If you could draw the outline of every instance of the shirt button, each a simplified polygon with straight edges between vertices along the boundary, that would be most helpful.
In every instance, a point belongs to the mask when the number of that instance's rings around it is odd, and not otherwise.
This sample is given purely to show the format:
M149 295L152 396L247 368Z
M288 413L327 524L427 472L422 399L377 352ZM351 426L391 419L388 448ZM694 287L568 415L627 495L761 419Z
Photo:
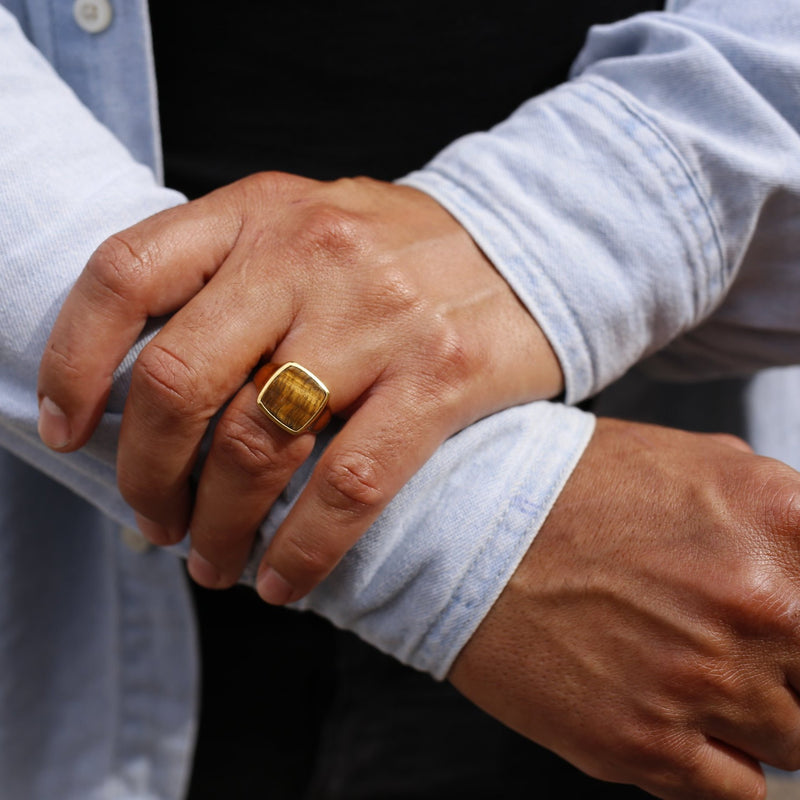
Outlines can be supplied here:
M121 530L121 537L123 542L130 551L138 554L142 554L148 551L152 546L137 529L129 527L123 527Z
M73 15L76 22L82 30L94 34L99 33L107 29L111 23L113 16L113 10L109 0L75 0L73 7Z

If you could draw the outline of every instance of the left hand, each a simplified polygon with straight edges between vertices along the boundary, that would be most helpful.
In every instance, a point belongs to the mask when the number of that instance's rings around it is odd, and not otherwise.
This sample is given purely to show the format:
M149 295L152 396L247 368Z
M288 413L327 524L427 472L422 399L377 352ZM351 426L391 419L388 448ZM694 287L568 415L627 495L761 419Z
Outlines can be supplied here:
M598 779L634 784L664 800L765 800L766 784L760 761L785 770L800 770L800 600L800 474L781 463L753 454L746 444L730 436L689 433L656 426L600 418L591 441L517 570L456 660L449 677L457 688L491 715Z
M103 414L114 372L139 335L148 317L175 314L137 357L122 423L118 455L118 484L148 538L159 544L175 543L191 530L190 574L202 585L219 588L235 583L245 564L259 523L313 445L313 435L290 436L256 408L256 388L247 378L261 361L298 361L331 388L330 411L348 420L320 458L309 483L270 546L260 570L258 588L264 600L280 603L298 599L324 577L445 438L481 417L508 406L558 394L563 380L557 359L538 325L459 223L429 196L414 189L360 178L323 183L283 174L262 174L247 178L188 204L162 212L107 240L97 249L66 300L49 339L39 371L40 432L47 445L67 453L85 444ZM222 411L195 495L189 481L204 433Z

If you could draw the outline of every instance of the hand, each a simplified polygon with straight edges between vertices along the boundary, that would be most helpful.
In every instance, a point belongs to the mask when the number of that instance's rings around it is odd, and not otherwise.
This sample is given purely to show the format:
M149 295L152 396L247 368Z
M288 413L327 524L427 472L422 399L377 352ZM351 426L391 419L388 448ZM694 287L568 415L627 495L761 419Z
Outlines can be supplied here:
M765 797L765 782L758 760L789 770L800 769L800 499L800 475L782 464L756 456L733 437L704 436L631 423L600 419L595 435L538 536L502 595L458 658L449 678L465 695L506 724L557 753L596 778L634 784L666 800L752 800Z
M480 417L518 403L558 394L563 380L557 360L539 327L462 227L430 197L414 189L363 179L321 183L287 175L267 174L247 178L189 204L163 212L107 240L96 251L65 302L50 337L39 372L40 432L46 444L66 452L85 444L103 412L115 370L138 337L148 317L175 313L135 361L119 439L118 482L123 496L137 512L143 532L157 544L175 543L191 530L190 572L205 587L225 587L235 582L244 566L259 522L313 446L313 435L290 436L256 410L256 389L247 377L262 360L300 362L331 388L330 410L348 421L322 455L308 485L266 553L257 585L263 598L273 603L297 600L327 574L408 479L445 438ZM205 431L220 414L195 495L189 481Z

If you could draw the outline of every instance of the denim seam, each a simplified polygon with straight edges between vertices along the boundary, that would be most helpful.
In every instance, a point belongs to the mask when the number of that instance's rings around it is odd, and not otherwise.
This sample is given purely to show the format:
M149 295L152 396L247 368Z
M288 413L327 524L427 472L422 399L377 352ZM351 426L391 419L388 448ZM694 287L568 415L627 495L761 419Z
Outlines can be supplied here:
M530 475L524 474L515 484L501 513L495 517L495 524L485 534L484 542L469 563L453 589L449 602L445 604L430 623L426 632L415 649L418 654L436 650L435 640L437 632L443 627L447 618L460 609L468 607L464 589L476 569L484 560L485 553L494 542L494 534L506 524L510 513L520 497L526 498L525 489L531 479ZM534 540L568 478L586 447L595 427L593 421L574 441L568 456L564 460L547 493L542 497L540 518L536 529L530 537L530 541ZM507 584L510 575L524 556L530 546L530 542L526 548L514 547L511 552L507 552L497 570L507 576L500 586L495 587L496 591L491 603L486 609L487 614ZM452 647L441 664L437 664L434 658L428 657L423 659L427 668L437 678L444 679L454 659L469 639L483 616L453 652ZM525 438L520 436L518 447L525 447ZM412 652L409 659L416 661ZM432 661L435 666L431 669Z
M684 177L683 186L690 188L696 201L696 207L684 202L678 190L682 185L676 185L667 170L658 162L652 163L673 191L677 206L683 210L684 218L695 236L695 251L700 263L704 268L706 288L706 295L703 303L696 297L695 321L701 320L703 312L710 310L710 299L714 292L715 285L724 283L724 277L733 271L726 263L719 225L710 204L702 191L694 174L679 150L663 130L636 101L633 95L629 94L612 82L598 75L584 75L582 80L596 88L617 103L660 143L662 152L670 157ZM714 243L718 265L716 271L713 264L708 264L705 255L705 243L710 235ZM709 228L705 232L699 227L698 210ZM641 142L633 139L648 164L647 154ZM600 110L600 105L587 94L585 101L594 105Z

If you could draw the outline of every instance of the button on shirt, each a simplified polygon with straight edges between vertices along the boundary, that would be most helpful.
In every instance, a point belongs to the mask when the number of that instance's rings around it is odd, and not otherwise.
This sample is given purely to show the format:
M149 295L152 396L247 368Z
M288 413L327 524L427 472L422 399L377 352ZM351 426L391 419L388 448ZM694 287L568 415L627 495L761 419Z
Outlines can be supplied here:
M85 32L97 34L107 29L113 20L113 10L109 0L75 0L73 8L73 14L76 22Z
M120 532L121 540L132 553L142 554L147 552L152 549L152 545L147 541L140 531L134 528L123 526Z
M118 532L135 521L114 485L114 448L133 352L120 370L103 423L89 446L67 457L51 453L37 440L35 383L39 356L61 300L95 246L110 234L184 199L160 185L154 86L144 3L121 3L102 35L89 34L65 3L50 16L42 3L4 0L0 15L0 244L4 285L0 304L0 649L0 796L25 799L179 798L184 790L194 731L197 664L191 610L176 557L184 548L133 553ZM462 222L538 319L562 361L568 402L590 397L651 353L650 369L674 376L718 375L796 360L798 322L784 298L795 288L800 214L800 8L790 0L755 5L749 0L675 0L666 10L593 30L567 84L532 100L494 129L458 140L405 182L430 192ZM563 404L537 403L496 414L447 441L325 583L297 605L317 611L409 664L441 678L500 592L528 547L592 434L593 417ZM754 446L791 462L800 424L796 405L772 403L798 373L776 371L743 385L737 397ZM307 477L306 465L262 527L258 557Z

